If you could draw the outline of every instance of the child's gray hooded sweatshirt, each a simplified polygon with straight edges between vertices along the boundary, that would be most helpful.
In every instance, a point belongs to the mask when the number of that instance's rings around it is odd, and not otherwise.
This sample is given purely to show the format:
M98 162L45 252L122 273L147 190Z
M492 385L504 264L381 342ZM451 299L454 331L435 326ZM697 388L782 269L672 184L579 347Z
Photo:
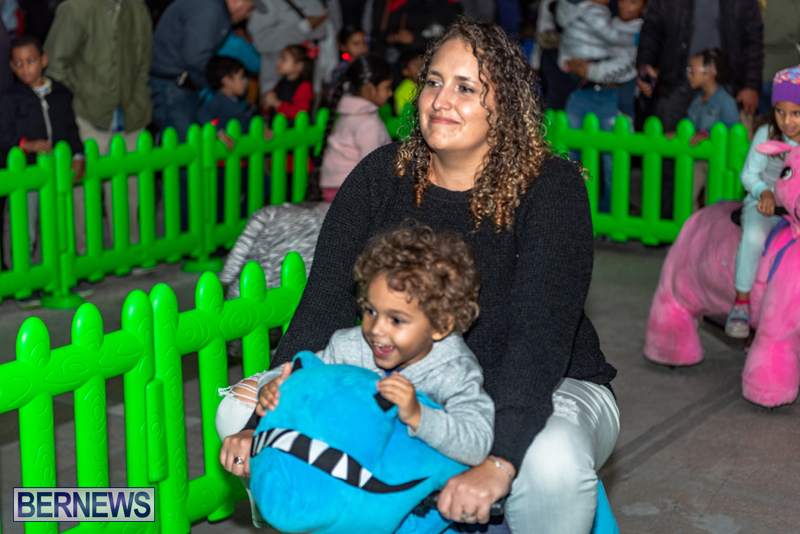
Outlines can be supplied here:
M483 377L482 370L473 352L469 349L460 335L452 334L433 345L430 353L420 361L401 369L399 373L410 381L418 391L423 393L445 409L438 410L422 405L420 423L416 432L409 428L409 435L421 439L449 458L471 466L480 465L486 458L493 444L494 410L493 401L483 389ZM325 364L348 364L375 371L378 379L386 377L386 372L375 364L372 350L364 338L360 326L335 331L324 350L316 354ZM281 374L281 366L260 375L258 382L259 389Z

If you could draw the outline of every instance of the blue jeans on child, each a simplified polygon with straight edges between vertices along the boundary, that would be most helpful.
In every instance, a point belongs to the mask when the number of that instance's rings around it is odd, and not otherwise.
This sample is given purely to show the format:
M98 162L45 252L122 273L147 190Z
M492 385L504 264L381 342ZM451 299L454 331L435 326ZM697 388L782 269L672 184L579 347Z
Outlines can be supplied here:
M768 236L772 229L782 220L782 216L763 216L757 209L758 201L748 194L744 201L741 219L743 233L741 242L737 251L734 277L735 289L741 292L750 292L754 284L760 259Z
M601 131L612 131L619 109L619 89L606 87L598 85L587 85L586 87L573 91L566 103L566 112L569 118L570 127L580 129L587 114L594 113L598 117ZM611 154L603 153L601 157L601 186L599 211L604 212L610 212L612 165L613 160ZM570 159L579 159L579 151L570 151Z

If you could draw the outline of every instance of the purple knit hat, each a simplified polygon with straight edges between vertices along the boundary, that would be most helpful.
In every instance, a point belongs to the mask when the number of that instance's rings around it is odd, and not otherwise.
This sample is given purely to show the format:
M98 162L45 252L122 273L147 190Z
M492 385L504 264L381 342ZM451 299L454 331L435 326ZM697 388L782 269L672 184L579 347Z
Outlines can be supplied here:
M778 102L785 101L800 105L800 65L777 72L773 80L772 101L773 106Z

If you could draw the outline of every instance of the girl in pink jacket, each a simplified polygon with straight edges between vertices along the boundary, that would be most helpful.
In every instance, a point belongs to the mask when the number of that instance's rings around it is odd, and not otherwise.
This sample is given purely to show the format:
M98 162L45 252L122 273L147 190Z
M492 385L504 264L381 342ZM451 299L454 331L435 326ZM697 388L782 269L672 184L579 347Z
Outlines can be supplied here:
M323 159L320 174L323 201L330 203L344 180L361 159L376 149L392 141L378 112L379 108L387 103L392 94L391 84L392 78L391 66L382 58L369 55L363 55L354 59L340 79L328 109L336 109L337 119L329 121L323 146Z

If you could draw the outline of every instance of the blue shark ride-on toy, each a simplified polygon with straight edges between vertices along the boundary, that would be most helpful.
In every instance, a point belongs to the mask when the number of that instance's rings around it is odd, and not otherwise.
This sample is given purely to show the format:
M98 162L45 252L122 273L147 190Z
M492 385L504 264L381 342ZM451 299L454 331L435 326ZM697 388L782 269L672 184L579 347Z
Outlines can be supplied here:
M282 385L279 406L261 418L254 436L251 454L251 491L261 514L275 529L287 533L340 534L364 533L377 534L440 534L452 525L433 507L419 506L429 496L444 486L449 478L468 468L446 457L419 439L410 437L406 425L399 420L397 407L377 394L376 382L381 378L370 370L346 365L325 365L311 352L303 352L294 357L292 373ZM619 532L601 485L593 534ZM441 408L422 393L417 393L420 402L435 408Z

